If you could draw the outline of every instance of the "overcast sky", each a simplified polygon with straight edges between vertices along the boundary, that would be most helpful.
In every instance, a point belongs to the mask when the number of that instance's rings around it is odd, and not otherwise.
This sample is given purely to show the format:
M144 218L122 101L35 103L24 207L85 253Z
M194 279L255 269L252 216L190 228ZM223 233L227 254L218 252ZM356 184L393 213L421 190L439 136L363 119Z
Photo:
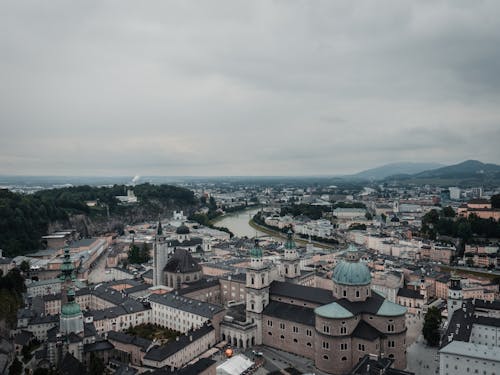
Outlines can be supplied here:
M102 1L2 1L0 6L0 174L59 175L308 175L349 173L391 162L406 161L453 163L469 159L500 163L500 1L329 1Z

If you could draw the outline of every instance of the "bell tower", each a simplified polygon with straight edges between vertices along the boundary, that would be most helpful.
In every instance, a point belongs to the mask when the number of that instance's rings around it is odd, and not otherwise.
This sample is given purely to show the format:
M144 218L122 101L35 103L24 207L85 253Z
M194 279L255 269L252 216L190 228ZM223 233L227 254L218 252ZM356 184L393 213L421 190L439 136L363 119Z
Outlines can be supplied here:
M300 276L300 260L296 249L296 245L293 239L293 232L289 229L287 236L287 240L285 244L284 255L283 257L284 273L285 278L291 280L286 280L293 282L296 278Z
M247 320L257 324L256 345L262 345L262 312L269 302L270 269L269 266L264 263L262 250L259 246L258 241L256 238L254 248L250 252L251 261L246 273L246 304Z
M450 285L448 289L448 299L447 303L448 317L448 323L450 322L454 312L462 307L463 296L462 291L461 282L461 278L457 274L453 272L450 279Z

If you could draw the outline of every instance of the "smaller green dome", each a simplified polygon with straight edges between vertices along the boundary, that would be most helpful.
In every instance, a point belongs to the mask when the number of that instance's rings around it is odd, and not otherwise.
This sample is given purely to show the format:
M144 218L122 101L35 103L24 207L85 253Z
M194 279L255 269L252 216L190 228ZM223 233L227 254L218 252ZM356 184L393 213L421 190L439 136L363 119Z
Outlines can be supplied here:
M287 233L287 240L285 244L285 248L289 250L292 250L296 248L296 245L294 240L293 239L293 233L290 228Z
M259 245L258 242L258 240L255 240L255 246L250 251L250 257L255 258L262 258L263 254L262 250Z
M63 305L62 308L62 315L67 316L72 316L77 315L81 313L81 310L79 304L73 301Z

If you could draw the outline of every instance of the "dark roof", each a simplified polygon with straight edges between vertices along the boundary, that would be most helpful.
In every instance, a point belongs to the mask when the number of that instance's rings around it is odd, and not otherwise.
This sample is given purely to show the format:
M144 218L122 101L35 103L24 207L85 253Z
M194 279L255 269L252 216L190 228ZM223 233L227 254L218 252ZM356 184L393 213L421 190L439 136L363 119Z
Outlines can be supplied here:
M354 315L362 314L363 313L367 313L375 315L378 311L385 300L382 296L373 291L371 297L369 297L364 301L352 302L344 298L337 300L340 305L349 311Z
M190 228L183 224L176 229L176 233L179 234L189 234L190 232Z
M182 242L176 239L168 241L168 246L171 247L190 247L200 245L203 243L202 239L197 237L192 237L194 238L187 239L183 241Z
M473 199L467 202L469 204L490 204L490 201L486 199L482 199L478 198L480 199Z
M99 239L96 238L86 238L77 241L71 244L70 243L70 248L87 247L91 245Z
M144 278L152 279L153 277L153 269L149 269L148 271L144 272L141 276Z
M287 282L273 281L270 286L270 295L280 296L314 303L319 305L323 305L335 301L332 292L328 290L320 288L310 287L289 283Z
M385 335L374 327L369 324L363 320L361 320L356 327L352 334L353 337L357 337L358 338L370 341L374 341L376 339L380 337L381 338L385 337Z
M84 345L84 352L108 351L114 349L114 345L107 340L103 340L101 341L97 341L93 343L87 344Z
M173 293L167 293L162 295L157 294L153 294L149 296L149 300L152 302L161 304L208 318L208 319L212 319L214 315L225 310L222 306L201 301L193 299L188 297L182 296L177 295Z
M421 292L412 289L404 288L400 288L398 291L397 295L400 296L408 298L421 299L425 298L419 293Z
M475 324L485 325L495 327L500 327L500 318L487 316L477 315L476 310L481 310L477 308L477 304L484 305L486 301L480 300L467 300L462 303L462 308L455 311L452 316L445 335L443 337L442 347L446 346L451 341L450 338L454 341L462 341L467 342L469 341L473 326Z
M15 344L24 346L28 344L34 337L33 332L23 330L15 336L14 340Z
M89 337L98 335L97 334L97 332L93 322L91 323L84 323L84 337Z
M205 325L200 328L193 331L190 331L183 335L177 338L168 342L162 346L158 346L154 347L148 351L144 357L144 359L155 361L162 361L168 358L180 350L188 346L199 339L213 331L214 329L212 325Z
M474 306L477 308L483 309L494 310L500 310L500 300L491 301L479 300L475 300L474 302Z
M192 364L187 366L180 369L175 373L178 375L197 375L202 372L214 365L217 362L213 360L208 358L203 358Z
M365 355L351 371L348 375L378 375L382 374L389 375L414 375L414 373L402 370L396 369L391 367L394 361L394 360L387 358L372 359L369 355Z
M132 345L139 347L144 351L148 349L152 343L152 341L147 339L136 336L131 335L121 332L109 331L107 336L108 340L119 342Z
M11 258L3 257L1 258L0 259L0 264L9 264L13 261L12 260Z
M296 305L274 301L270 301L264 310L262 315L265 315L306 325L311 326L315 326L315 318L314 309Z
M182 288L178 290L178 293L182 295L188 294L192 292L216 286L219 286L219 280L217 279L211 279L203 278L188 284L189 286Z
M189 273L194 272L201 271L201 267L188 250L182 249L175 249L175 251L171 258L168 261L164 268L164 271L171 272Z
M59 369L59 373L62 375L86 375L88 374L85 366L72 355L68 352L67 352L60 364Z

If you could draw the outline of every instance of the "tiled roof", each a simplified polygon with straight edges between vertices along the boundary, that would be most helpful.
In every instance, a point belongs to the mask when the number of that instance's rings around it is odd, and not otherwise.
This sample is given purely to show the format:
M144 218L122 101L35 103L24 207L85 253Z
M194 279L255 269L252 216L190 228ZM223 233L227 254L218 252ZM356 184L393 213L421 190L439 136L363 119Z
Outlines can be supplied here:
M274 301L270 301L264 310L263 315L274 317L285 320L291 321L310 326L314 326L315 322L314 310L310 308Z
M363 320L361 320L356 327L352 334L353 337L359 338L370 341L373 341L378 338L382 338L386 336L385 335L374 327L372 326L368 323Z
M161 295L153 294L148 298L152 302L161 304L198 315L211 319L214 315L225 310L222 306L200 301L186 297L177 295L173 293L168 293Z
M161 346L154 347L148 351L144 357L144 360L158 361L162 361L168 358L180 350L181 350L214 330L213 326L209 325L205 325L200 328L196 330L187 333L177 338L176 340L172 340Z
M314 303L320 305L327 304L335 300L331 291L324 289L304 286L287 282L273 281L270 286L270 295L280 296Z

